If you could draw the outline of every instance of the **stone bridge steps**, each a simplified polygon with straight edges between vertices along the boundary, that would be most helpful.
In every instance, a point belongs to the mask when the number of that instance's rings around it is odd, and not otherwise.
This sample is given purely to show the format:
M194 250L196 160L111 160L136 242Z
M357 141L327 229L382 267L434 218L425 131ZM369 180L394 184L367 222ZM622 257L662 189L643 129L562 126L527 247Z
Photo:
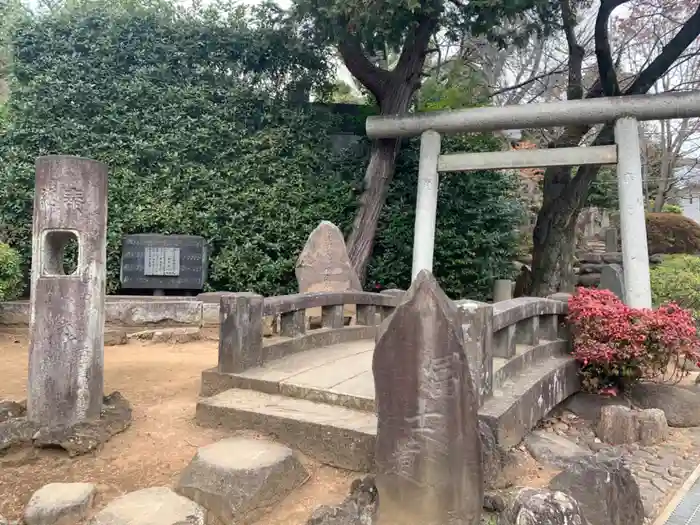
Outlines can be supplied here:
M317 460L337 467L360 471L370 470L373 464L373 450L376 431L376 417L374 413L374 385L371 369L373 341L368 340L329 346L288 356L237 374L222 374L213 369L202 373L202 396L212 396L200 400L197 407L197 423L209 427L219 426L230 430L252 430L271 435ZM516 445L531 428L555 406L578 389L577 367L572 358L566 354L566 341L542 341L536 346L517 345L515 356L509 360L495 358L494 363L494 396L486 400L479 416L492 427L502 447Z
M506 448L517 445L530 430L557 405L573 394L580 390L580 380L578 374L578 365L570 355L559 355L536 361L516 376L508 380L499 388L494 390L492 397L487 399L479 412L479 417L491 427L500 446Z

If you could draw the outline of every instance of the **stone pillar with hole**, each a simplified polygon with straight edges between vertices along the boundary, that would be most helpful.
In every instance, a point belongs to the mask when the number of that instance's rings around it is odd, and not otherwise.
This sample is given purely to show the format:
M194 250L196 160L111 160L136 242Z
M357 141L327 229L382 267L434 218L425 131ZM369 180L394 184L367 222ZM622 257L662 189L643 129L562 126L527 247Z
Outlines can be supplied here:
M43 427L56 428L67 426L100 416L103 392L103 344L106 267L107 187L107 166L96 161L71 156L47 156L37 158L34 201L30 311L30 342L27 410L30 421Z

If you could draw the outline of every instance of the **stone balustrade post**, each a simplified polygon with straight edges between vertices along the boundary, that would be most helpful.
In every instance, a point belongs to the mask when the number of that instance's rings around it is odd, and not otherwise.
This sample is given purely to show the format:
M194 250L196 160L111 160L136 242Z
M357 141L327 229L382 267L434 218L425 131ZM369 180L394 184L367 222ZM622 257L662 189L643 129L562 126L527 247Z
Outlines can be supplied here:
M263 338L262 334L263 316L263 297L254 293L244 292L222 295L220 302L220 327L219 340L218 371L222 373L237 373L263 364Z

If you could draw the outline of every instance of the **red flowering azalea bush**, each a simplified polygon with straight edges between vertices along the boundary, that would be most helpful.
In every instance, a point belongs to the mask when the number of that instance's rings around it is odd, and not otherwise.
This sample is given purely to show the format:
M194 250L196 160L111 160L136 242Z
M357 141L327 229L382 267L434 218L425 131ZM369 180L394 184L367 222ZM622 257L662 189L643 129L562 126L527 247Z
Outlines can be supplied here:
M700 362L700 346L693 317L690 311L681 308L674 303L667 303L655 310L629 308L609 290L579 288L569 301L568 319L572 331L574 356L580 364L584 390L588 391L613 394L642 379L668 381L680 379L684 373L681 364L685 359Z

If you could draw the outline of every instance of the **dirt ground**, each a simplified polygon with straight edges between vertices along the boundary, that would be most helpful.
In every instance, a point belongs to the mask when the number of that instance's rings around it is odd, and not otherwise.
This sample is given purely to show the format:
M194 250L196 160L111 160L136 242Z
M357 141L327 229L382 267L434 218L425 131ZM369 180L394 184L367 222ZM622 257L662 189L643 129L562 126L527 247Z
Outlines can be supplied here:
M201 371L217 364L217 341L201 341L180 345L131 342L127 345L107 347L105 353L105 392L119 391L131 402L133 409L133 424L127 431L115 437L96 453L72 459L57 451L21 451L0 458L0 515L11 520L20 518L24 507L35 490L50 482L92 482L98 485L97 510L116 497L129 491L156 486L172 486L198 448L226 436L221 431L199 428L193 421ZM292 494L260 521L260 525L303 525L315 506L342 500L356 475L305 461L311 476L307 483ZM28 342L26 336L0 333L0 399L21 400L26 398L27 356Z

